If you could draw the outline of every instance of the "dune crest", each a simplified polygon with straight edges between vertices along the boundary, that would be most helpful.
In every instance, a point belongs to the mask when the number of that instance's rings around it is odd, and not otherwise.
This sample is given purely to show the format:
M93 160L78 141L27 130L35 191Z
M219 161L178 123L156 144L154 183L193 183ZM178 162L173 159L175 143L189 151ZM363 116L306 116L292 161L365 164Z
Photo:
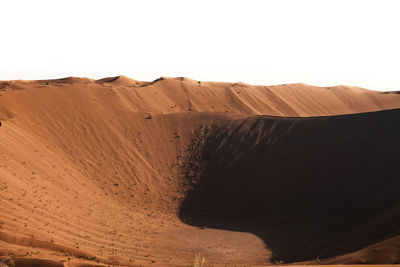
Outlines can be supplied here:
M138 84L138 81L135 80L123 75L119 75L121 76L103 78L103 79L96 80L96 83L101 83L99 84L108 83L112 83L113 85L122 86L126 86L136 84Z

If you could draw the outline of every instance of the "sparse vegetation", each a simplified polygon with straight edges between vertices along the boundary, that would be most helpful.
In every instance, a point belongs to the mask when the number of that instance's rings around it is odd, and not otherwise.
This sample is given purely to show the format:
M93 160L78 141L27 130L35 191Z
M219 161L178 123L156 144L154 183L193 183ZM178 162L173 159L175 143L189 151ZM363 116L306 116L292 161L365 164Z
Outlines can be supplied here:
M197 254L196 254L191 265L188 266L190 267L205 267L205 257L204 257L199 253Z
M12 257L13 256L8 256L7 258L1 259L0 260L0 267L13 267L15 266L15 262Z

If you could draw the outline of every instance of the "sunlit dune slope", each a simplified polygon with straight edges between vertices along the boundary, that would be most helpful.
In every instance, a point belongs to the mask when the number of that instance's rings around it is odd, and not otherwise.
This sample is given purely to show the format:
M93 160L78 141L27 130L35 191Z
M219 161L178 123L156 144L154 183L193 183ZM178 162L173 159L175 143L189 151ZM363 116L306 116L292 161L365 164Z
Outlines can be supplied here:
M245 114L258 114L284 116L313 116L334 115L374 111L399 107L399 94L395 92L377 92L355 87L338 86L330 87L317 87L304 84L293 84L270 86L254 86L243 83L204 82L183 78L161 78L151 82L140 82L124 76L119 76L101 79L96 81L91 79L71 77L62 79L39 81L19 81L1 82L2 90L35 89L37 97L50 92L68 90L69 97L73 98L80 94L86 94L98 97L108 96L113 105L121 104L131 111L157 113L163 114L189 112L221 112ZM60 94L67 94L67 92L56 92ZM52 94L46 97L52 97Z
M393 191L397 182L391 175L396 174L394 156L397 150L395 136L398 130L398 110L325 118L277 118L258 116L265 115L293 117L326 116L400 108L400 95L394 92L383 93L345 86L323 88L300 84L272 86L253 86L241 83L219 83L195 81L185 78L161 78L152 82L143 82L120 76L98 80L72 77L63 79L34 81L4 81L0 83L0 246L1 254L68 262L75 265L78 261L128 265L186 266L199 251L213 264L263 264L275 259L308 260L320 253L324 256L339 256L333 250L345 241L342 253L353 252L395 235L393 219L397 201ZM343 211L343 219L336 220L337 228L329 223L321 224L321 229L306 238L310 230L300 229L302 236L292 244L294 252L287 254L282 247L295 230L292 226L284 236L267 237L266 227L282 221L288 211L292 211L288 223L295 218L323 220ZM204 205L210 205L210 214L224 208L219 224L200 211ZM202 203L194 192L204 193L201 188L215 178L209 195ZM213 160L201 158L196 163L190 158L206 147ZM240 214L248 209L255 224L249 220L242 222ZM230 216L240 223L247 234L238 232ZM310 237L312 249L298 248ZM298 227L312 227L311 223L300 221ZM215 226L218 230L197 228L206 225ZM273 180L265 181L266 175L272 173ZM234 198L243 185L245 192ZM312 202L316 198L321 198L320 204ZM319 177L326 174L328 183ZM362 212L351 217L355 210ZM356 169L350 170L351 161ZM200 169L211 175L204 176ZM268 214L274 218L268 221Z

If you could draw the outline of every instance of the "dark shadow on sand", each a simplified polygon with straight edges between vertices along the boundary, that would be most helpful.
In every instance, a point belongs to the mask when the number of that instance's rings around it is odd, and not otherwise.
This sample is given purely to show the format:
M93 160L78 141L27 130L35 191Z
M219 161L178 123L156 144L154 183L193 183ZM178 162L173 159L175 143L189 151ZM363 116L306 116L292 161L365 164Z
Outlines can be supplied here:
M187 152L185 168L186 179L192 182L191 187L180 208L180 218L190 225L249 232L258 235L274 253L272 261L294 262L335 256L352 252L393 236L400 234L400 169L399 165L400 147L400 110L385 111L341 116L310 118L284 118L260 116L243 119L223 119L211 127L201 130Z

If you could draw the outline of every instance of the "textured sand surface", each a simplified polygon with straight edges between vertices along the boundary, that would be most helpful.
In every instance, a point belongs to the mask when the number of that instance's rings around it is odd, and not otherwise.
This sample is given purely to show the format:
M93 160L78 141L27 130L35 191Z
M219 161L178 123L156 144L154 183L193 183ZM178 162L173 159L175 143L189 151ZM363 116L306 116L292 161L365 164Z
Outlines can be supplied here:
M399 171L396 157L400 151L400 95L396 92L377 92L359 88L342 86L322 88L303 84L293 84L274 86L253 86L241 83L200 82L185 78L161 78L152 82L143 82L121 76L97 80L70 77L64 79L40 81L0 81L0 254L5 258L11 254L17 266L71 266L103 265L188 266L198 253L204 256L207 264L217 266L265 265L277 262L366 263L396 263L400 262Z

